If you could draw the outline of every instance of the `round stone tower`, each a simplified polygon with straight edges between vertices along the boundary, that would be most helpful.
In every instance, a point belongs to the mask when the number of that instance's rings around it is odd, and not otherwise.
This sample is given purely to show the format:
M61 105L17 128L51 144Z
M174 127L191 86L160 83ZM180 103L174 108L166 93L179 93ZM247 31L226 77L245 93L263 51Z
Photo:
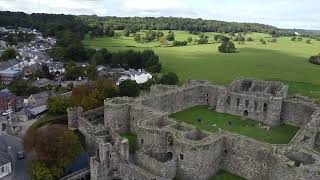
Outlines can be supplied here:
M77 130L78 128L79 115L80 117L83 111L83 108L79 107L72 107L67 109L68 121L68 128L71 130Z

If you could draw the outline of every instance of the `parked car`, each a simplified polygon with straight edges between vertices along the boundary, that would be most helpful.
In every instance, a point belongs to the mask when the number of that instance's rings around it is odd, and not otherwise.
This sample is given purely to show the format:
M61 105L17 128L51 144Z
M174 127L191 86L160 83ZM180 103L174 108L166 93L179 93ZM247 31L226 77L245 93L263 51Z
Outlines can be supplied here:
M17 152L17 158L20 159L24 159L25 157L25 155L24 151L21 151Z

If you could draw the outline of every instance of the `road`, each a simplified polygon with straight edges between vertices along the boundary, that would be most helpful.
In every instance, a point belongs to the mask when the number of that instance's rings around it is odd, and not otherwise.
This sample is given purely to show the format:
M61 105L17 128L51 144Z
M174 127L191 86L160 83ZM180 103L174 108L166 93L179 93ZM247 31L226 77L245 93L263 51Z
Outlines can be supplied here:
M4 144L11 147L12 167L13 173L9 176L5 178L1 179L2 180L28 180L30 179L27 173L27 162L30 157L26 154L26 157L24 159L18 160L17 157L16 153L19 151L23 150L23 147L21 139L16 137L7 135L3 133L0 136L0 141Z

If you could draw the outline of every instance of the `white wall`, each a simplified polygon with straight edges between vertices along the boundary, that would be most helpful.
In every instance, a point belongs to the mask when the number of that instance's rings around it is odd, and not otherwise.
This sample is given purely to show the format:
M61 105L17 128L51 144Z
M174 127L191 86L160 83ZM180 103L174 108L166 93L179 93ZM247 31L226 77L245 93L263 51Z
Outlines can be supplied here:
M12 173L11 164L11 162L9 162L9 163L0 167L0 178L4 177ZM3 170L5 171L2 171Z

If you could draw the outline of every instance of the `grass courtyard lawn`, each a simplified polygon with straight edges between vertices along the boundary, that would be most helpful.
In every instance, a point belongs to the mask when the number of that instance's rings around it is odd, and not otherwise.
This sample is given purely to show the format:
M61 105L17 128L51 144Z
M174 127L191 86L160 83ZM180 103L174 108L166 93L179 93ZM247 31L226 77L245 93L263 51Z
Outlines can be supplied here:
M320 65L315 65L308 62L308 58L312 55L320 53L320 41L312 40L312 44L306 44L306 37L301 41L292 42L290 37L282 37L278 38L277 43L269 43L262 45L259 41L262 37L267 41L272 38L270 35L258 33L247 34L246 37L251 37L255 40L252 42L246 42L242 46L236 43L236 47L239 49L240 53L230 54L222 54L217 51L219 43L212 43L214 33L205 33L210 37L209 42L212 44L200 45L189 45L185 47L159 47L160 43L155 41L150 43L138 43L133 40L133 37L103 38L86 39L82 42L88 47L94 48L99 47L104 47L110 50L115 51L122 49L134 49L138 50L149 49L153 49L158 54L163 65L163 72L174 72L178 74L182 84L188 79L203 79L223 85L229 85L235 78L244 77L252 77L265 80L279 80L289 84L289 88L290 94L302 94L320 100ZM194 39L199 39L198 36L181 31L174 31L176 35L176 39L180 41L185 40L191 35Z
M137 149L137 136L136 134L128 133L123 133L125 134L120 134L121 136L128 139L129 143L129 152L131 153L135 153L135 152Z
M173 114L170 116L180 122L191 124L203 130L210 132L216 132L220 128L232 132L240 134L265 142L273 144L288 144L297 132L298 132L299 128L294 126L286 125L282 125L275 127L273 127L271 131L267 131L257 126L260 122L252 120L242 120L240 117L222 113L217 112L209 110L207 106L198 106ZM202 123L197 121L198 118L202 118L204 122ZM229 120L232 123L229 126Z
M244 178L237 176L225 171L221 170L216 174L216 175L208 179L209 180L245 180Z

